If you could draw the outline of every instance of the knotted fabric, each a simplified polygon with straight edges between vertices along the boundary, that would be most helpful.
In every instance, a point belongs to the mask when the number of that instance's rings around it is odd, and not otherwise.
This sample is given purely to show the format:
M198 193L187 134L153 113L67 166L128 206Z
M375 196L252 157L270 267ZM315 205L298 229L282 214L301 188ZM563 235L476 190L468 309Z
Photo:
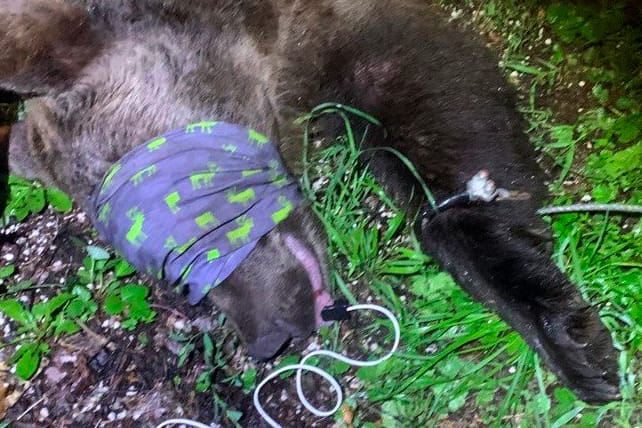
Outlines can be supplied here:
M259 239L270 231L303 201L296 181L288 174L276 149L265 136L253 130L223 122L199 122L174 131L139 146L127 154L109 170L93 195L94 221L99 234L139 270L184 289L191 304L196 304L213 288L227 278L241 263L256 245Z

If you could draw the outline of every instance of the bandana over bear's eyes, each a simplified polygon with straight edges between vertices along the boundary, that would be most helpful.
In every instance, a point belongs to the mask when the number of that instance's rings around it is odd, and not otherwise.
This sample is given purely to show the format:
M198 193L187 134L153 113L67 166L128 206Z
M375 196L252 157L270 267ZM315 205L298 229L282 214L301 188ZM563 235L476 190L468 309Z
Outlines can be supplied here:
M200 122L172 132L139 146L127 154L110 169L96 190L92 199L96 226L102 238L111 244L137 269L174 284L186 287L189 302L194 305L235 270L255 246L260 238L270 231L304 200L296 181L288 174L276 149L265 136L253 130L222 122Z

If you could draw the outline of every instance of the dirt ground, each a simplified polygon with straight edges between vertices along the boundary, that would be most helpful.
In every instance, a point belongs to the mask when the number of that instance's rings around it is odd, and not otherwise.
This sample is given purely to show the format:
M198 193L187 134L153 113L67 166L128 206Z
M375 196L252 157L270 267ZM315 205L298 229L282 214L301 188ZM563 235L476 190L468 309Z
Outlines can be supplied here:
M4 421L13 421L11 426L16 428L40 426L73 427L152 427L169 418L190 418L206 423L221 419L215 415L211 394L193 392L197 377L203 371L202 350L197 352L181 369L177 367L177 356L180 344L170 336L174 332L211 331L213 336L226 335L231 337L223 351L228 359L228 366L214 375L214 383L252 364L229 330L216 324L218 312L204 305L193 307L169 289L157 283L151 297L157 316L153 323L142 325L131 333L121 328L117 320L100 311L87 324L82 332L54 342L50 353L37 374L30 382L20 382L11 373L6 363L0 363L0 414L6 412ZM29 279L44 286L20 294L19 298L28 304L39 301L76 272L86 254L83 245L93 243L91 227L86 215L78 210L64 215L48 211L25 222L0 229L0 268L10 263L20 268L13 281ZM297 401L293 382L292 378L266 386L262 396L267 410L287 427L332 427L332 420L317 418L307 413ZM245 394L241 388L222 383L215 387L219 395L230 407L245 413L239 423L245 427L267 427L253 407L251 393ZM312 402L332 404L324 388L315 387ZM273 368L273 364L257 364L257 379L263 379ZM2 341L13 336L12 326L5 322L0 328ZM314 338L305 343L293 347L293 353L317 347ZM357 386L350 374L339 381L346 387ZM0 349L0 361L6 361L12 349ZM233 426L223 421L219 426Z

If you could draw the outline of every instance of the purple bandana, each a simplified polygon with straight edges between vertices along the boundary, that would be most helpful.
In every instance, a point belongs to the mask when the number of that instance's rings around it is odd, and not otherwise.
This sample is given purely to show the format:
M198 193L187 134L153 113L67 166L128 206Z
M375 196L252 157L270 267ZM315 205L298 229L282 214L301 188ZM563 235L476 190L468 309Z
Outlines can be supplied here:
M222 122L200 122L172 132L135 148L112 167L96 190L93 200L96 227L104 240L108 242L139 270L187 288L189 302L194 305L232 273L252 250L260 238L270 231L303 201L297 184L285 169L278 153L267 137L253 130Z

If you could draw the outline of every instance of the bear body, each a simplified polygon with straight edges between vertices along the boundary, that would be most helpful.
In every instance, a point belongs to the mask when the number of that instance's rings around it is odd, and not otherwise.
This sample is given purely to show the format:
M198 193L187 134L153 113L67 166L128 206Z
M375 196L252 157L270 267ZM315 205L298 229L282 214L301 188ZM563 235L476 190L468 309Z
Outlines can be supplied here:
M171 129L199 121L220 120L258 129L274 141L291 173L300 173L301 129L293 120L322 102L331 101L356 107L381 120L386 132L371 132L367 145L393 147L407 156L439 199L464 189L467 180L485 168L499 186L528 197L454 207L430 218L420 217L416 225L423 249L440 263L470 294L493 309L521 333L554 372L585 401L602 402L619 397L615 353L610 336L594 308L589 307L575 287L551 262L547 242L547 227L535 213L546 194L543 177L526 136L511 93L497 67L497 59L474 38L447 24L435 9L422 0L274 0L162 1L158 0L78 1L59 2L4 0L0 12L0 87L27 96L27 119L13 127L10 144L10 166L14 172L57 185L83 203L113 163L140 144ZM327 281L323 231L304 206L296 210L260 242L247 260L210 297L231 318L254 356L269 357L290 337L306 336L315 326L316 293ZM409 211L424 203L411 194L416 184L396 158L379 153L366 159L377 177ZM330 120L318 125L330 139L339 127Z

